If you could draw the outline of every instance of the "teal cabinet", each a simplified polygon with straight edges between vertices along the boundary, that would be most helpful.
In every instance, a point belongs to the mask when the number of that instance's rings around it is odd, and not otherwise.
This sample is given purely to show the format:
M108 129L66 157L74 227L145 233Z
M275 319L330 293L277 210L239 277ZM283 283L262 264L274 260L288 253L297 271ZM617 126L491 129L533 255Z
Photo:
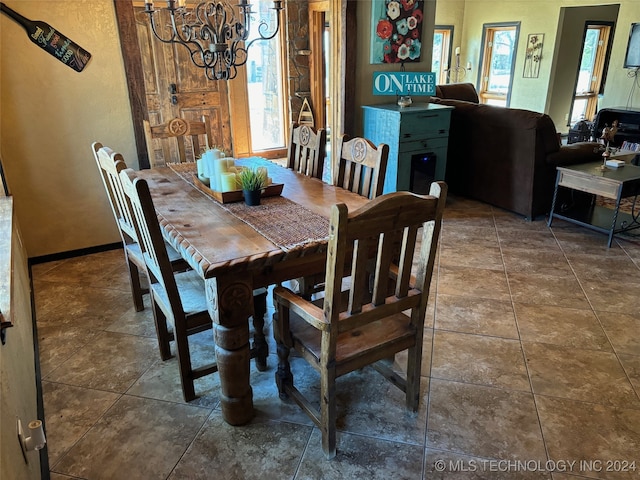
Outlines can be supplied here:
M389 145L389 155L383 193L411 189L412 175L423 168L425 162L435 162L430 167L433 172L433 180L445 180L448 139L451 111L454 107L427 103L417 103L407 107L400 107L395 104L372 105L364 106L364 137L376 144L384 143Z

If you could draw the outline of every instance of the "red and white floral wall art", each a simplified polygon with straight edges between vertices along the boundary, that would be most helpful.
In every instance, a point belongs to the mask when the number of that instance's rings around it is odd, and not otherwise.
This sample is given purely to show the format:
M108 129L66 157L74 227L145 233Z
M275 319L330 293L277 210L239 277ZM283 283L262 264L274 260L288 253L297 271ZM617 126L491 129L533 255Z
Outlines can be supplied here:
M421 55L424 0L372 0L372 28L370 60L371 64L388 63L419 62Z

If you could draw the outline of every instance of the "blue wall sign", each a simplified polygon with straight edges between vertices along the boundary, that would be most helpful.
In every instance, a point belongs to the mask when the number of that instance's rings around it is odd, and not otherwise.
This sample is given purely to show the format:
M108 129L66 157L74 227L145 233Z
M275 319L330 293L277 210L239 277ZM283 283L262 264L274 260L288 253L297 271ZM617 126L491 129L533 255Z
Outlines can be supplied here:
M421 95L429 96L435 94L436 85L434 72L373 72L373 95L408 95L412 96Z

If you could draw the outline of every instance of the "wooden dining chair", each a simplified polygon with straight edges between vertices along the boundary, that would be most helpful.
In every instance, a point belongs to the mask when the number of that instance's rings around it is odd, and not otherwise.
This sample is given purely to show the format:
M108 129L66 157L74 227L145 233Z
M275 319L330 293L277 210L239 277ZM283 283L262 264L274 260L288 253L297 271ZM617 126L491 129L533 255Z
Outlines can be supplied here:
M133 169L126 169L119 172L124 191L129 201L139 229L143 256L149 276L154 318L159 339L161 357L164 361L170 357L170 344L171 338L167 324L172 324L184 401L190 401L196 398L194 380L216 372L218 368L215 361L196 367L192 364L188 337L192 335L212 328L212 321L208 311L204 283L203 279L194 271L174 272L171 268L153 201L146 180L137 178ZM266 308L266 289L254 290L254 328L262 330ZM263 356L265 369L267 352L254 349L251 356Z
M370 199L382 195L389 151L388 145L382 143L377 147L367 139L357 137L352 139L347 135L342 134L339 139L338 150L339 154L338 163L334 171L333 184ZM324 288L323 280L324 274L319 274L297 279L299 292L307 298Z
M383 190L389 152L389 146L385 144L375 145L365 138L357 137L350 139L349 135L341 135L338 141L338 161L334 173L333 184L371 199L381 195Z
M320 128L316 131L310 126L293 123L291 130L288 148L287 167L301 174L322 180L324 168L326 145L326 129Z
M331 212L324 298L311 302L281 286L276 287L273 293L277 314L273 319L278 352L278 365L276 381L281 399L291 397L307 413L322 432L322 447L328 459L336 455L336 378L358 369L371 365L406 394L406 407L416 412L419 404L424 319L447 191L446 183L433 183L429 196L421 196L408 192L396 192L381 196L354 212L349 212L344 204L335 205ZM296 388L289 362L289 353L292 348L320 373L320 410ZM396 373L388 363L394 354L408 349L406 377ZM373 290L369 290L370 258L375 258ZM415 276L411 273L415 253L417 261ZM343 279L349 275L352 279L343 288ZM418 235L422 238L417 253L416 240Z
M205 149L215 145L212 137L210 121L208 115L203 115L201 121L194 121L181 118L175 118L164 124L152 126L148 120L143 121L148 153L151 167L160 166L170 163L176 163L195 162ZM158 152L161 152L161 159L158 158Z
M144 308L143 295L147 293L149 289L142 287L141 278L146 279L144 283L149 284L146 269L138 239L138 233L136 223L127 204L128 200L122 189L120 181L119 172L127 168L123 156L98 142L94 142L91 147L102 179L122 241L125 259L129 273L129 278L135 310L141 312ZM167 244L166 247L172 269L178 271L186 270L190 268L188 264L174 248Z

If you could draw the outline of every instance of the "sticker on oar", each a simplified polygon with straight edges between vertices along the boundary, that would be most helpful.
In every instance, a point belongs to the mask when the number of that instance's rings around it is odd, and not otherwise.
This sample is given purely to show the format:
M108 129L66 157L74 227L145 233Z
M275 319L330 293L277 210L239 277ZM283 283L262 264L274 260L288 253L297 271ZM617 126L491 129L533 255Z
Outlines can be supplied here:
M83 70L91 58L91 54L77 44L48 24L42 21L32 21L19 14L0 2L0 10L22 26L26 31L30 40L66 65L79 72Z

